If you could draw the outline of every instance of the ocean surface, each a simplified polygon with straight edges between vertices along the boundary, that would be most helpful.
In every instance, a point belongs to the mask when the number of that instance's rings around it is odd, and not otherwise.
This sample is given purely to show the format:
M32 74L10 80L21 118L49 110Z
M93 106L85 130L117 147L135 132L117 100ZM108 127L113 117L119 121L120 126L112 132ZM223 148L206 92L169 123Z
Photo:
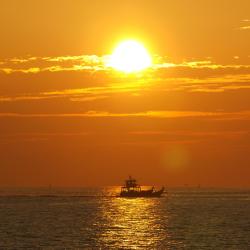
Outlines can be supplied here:
M12 189L4 188L0 189L0 249L172 249L226 249L245 250L250 249L250 190L236 189L225 189L181 188L171 189L161 198L120 198L115 196L120 190L116 187L109 187L105 188L62 188Z

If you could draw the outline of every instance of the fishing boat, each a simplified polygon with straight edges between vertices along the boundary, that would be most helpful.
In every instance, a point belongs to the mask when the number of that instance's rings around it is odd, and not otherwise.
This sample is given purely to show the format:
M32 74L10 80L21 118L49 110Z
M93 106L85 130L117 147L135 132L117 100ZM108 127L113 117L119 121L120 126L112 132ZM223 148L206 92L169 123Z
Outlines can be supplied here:
M157 191L156 191L153 186L151 189L146 190L142 190L140 185L138 184L137 183L136 179L133 179L130 175L128 180L125 180L125 185L121 187L120 197L159 197L163 194L164 190L164 187Z

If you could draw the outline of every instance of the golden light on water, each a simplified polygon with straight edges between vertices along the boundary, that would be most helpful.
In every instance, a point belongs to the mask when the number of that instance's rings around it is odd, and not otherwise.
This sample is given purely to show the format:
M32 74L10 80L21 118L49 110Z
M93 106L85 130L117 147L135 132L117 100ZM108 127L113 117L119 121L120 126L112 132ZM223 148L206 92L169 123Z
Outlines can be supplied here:
M133 40L127 40L122 42L115 48L115 49L113 53L108 61L107 65L119 71L121 71L127 73L131 73L140 71L145 69L151 66L152 64L152 60L150 55L146 48L140 42Z
M158 221L163 219L164 223L168 223L168 213L162 213L161 199L133 198L115 198L108 201L105 207L103 207L102 214L102 218L106 218L102 221L102 225L106 223L109 224L107 228L101 232L99 240L101 245L108 245L112 242L114 249L137 249L137 246L141 246L146 249L150 246L157 246L159 239L163 238L171 240L167 230L164 229L163 224Z

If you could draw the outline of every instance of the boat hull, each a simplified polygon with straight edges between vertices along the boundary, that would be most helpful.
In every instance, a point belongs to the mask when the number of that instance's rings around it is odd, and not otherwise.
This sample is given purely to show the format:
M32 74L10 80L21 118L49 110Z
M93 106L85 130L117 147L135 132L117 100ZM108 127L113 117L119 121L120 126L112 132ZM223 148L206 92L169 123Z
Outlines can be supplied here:
M128 191L123 191L120 193L120 197L161 197L162 193L163 195L164 189L163 187L161 190L157 191L150 190L136 191L132 191L126 192Z

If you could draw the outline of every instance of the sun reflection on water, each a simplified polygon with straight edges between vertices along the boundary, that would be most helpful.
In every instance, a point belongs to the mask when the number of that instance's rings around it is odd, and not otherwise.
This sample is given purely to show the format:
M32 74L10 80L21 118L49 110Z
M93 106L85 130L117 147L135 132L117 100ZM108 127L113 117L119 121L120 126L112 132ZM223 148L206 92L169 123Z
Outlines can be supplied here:
M112 245L114 248L131 249L135 249L139 247L143 247L147 248L158 247L161 242L168 237L167 231L162 227L162 220L168 220L167 215L160 212L159 199L141 198L112 198L103 208L103 212L102 216L104 220L100 223L104 223L103 228L100 237L100 245L104 246L108 246Z

